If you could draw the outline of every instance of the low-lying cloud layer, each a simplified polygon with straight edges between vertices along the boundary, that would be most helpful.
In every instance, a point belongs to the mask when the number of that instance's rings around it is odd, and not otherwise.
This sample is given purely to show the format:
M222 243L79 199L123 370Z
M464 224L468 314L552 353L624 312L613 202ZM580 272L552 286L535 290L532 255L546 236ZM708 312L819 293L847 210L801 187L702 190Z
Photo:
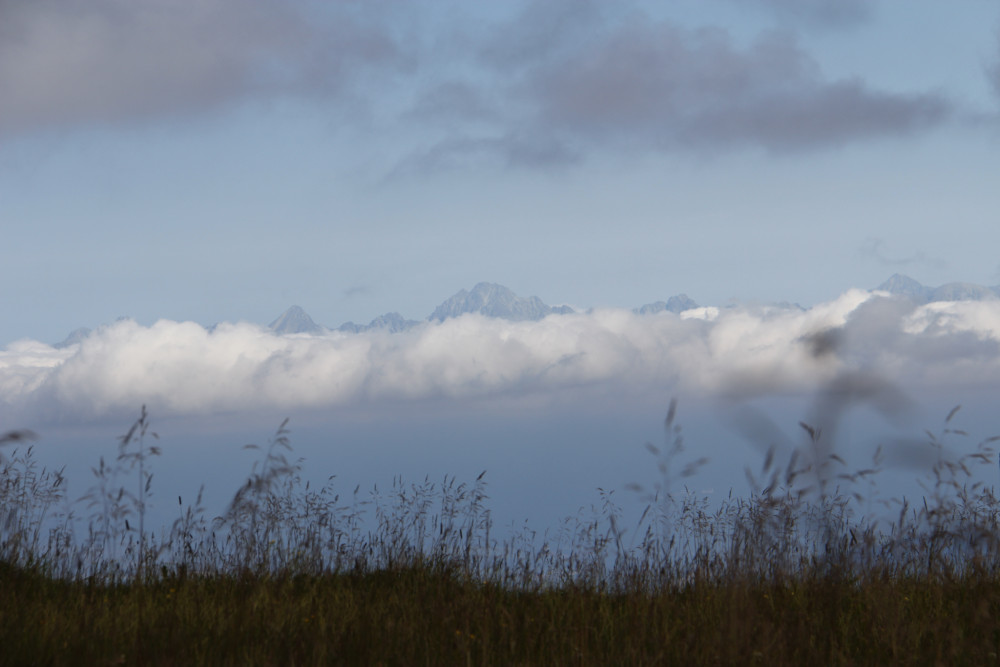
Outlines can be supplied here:
M770 307L700 308L677 315L667 312L647 316L614 309L551 316L537 322L515 322L472 315L422 325L407 332L279 336L252 324L222 324L210 332L195 323L162 320L148 327L126 320L98 329L80 344L61 349L25 339L0 350L0 405L10 418L84 420L134 412L143 403L159 414L205 414L273 409L288 410L387 405L416 400L512 397L542 403L582 390L612 401L639 395L744 397L810 391L846 374L865 374L910 388L927 387L941 390L997 384L1000 373L1000 301L932 303L918 308L909 302L854 289L835 300L806 310Z

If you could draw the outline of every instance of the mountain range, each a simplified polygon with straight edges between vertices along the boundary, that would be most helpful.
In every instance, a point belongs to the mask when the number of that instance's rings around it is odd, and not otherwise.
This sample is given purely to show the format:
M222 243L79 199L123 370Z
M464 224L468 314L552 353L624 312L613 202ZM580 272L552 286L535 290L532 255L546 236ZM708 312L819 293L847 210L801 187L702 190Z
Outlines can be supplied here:
M568 306L549 307L536 296L524 298L519 297L511 290L501 285L482 282L473 287L471 291L461 290L437 307L427 320L439 322L466 314L473 313L515 321L533 321L542 319L551 314L570 314L576 311Z
M58 349L67 347L79 343L90 335L91 329L84 327L73 330L63 341L54 344L53 347Z
M424 321L439 322L466 314L476 313L489 317L518 321L537 321L551 314L569 314L576 311L570 306L549 306L536 296L520 297L507 287L494 283L480 282L470 290L462 289L439 305ZM421 321L407 319L397 312L390 312L375 318L367 325L347 322L337 327L336 332L359 333L378 330L393 333L404 331L419 325ZM280 334L301 333L321 333L329 330L318 325L298 306L292 306L269 325L270 330Z
M536 296L522 297L500 284L480 282L470 290L463 289L441 303L424 321L441 322L447 319L471 313L514 321L536 321L552 314L568 314L576 312L571 306L549 306ZM954 282L935 287L926 286L910 277L896 273L874 289L907 298L919 304L941 301L976 301L1000 299L1000 286L988 287L970 283ZM335 329L342 332L355 333L378 330L394 333L406 330L418 325L421 321L406 319L396 311L377 317L365 326L348 322ZM298 306L293 306L271 323L270 329L278 333L319 333L328 330L319 326ZM680 294L663 301L657 301L633 309L634 314L651 315L663 312L680 313L700 306L685 294ZM803 309L796 304L775 304L779 307Z
M480 282L470 290L462 289L444 301L426 318L426 322L440 322L467 314L479 314L487 317L518 321L537 321L553 314L571 314L577 311L568 305L548 306L538 296L521 297L505 286L493 283ZM396 311L377 317L366 325L347 322L337 327L336 332L359 333L378 330L393 333L404 331L419 325L421 321L406 319ZM299 306L292 306L269 325L270 330L280 334L303 333L320 333L329 330L319 326ZM700 306L684 293L634 309L635 314L649 315L665 311L678 313Z
M651 303L632 310L638 315L650 315L665 311L672 312L678 314L686 310L694 309L700 306L685 294L670 297L666 302L662 301Z
M876 291L884 291L894 295L907 298L919 304L948 301L986 301L1000 299L1000 285L989 287L971 283L959 282L948 283L937 287L926 286L912 278L897 273L877 287Z
M522 297L500 284L480 282L470 290L462 289L441 303L423 322L438 322L472 313L514 321L536 321L552 314L570 314L576 312L571 306L549 306L536 296ZM989 287L970 283L954 282L935 287L926 286L910 277L896 273L874 289L921 304L940 301L983 301L1000 299L1000 285ZM276 334L322 334L333 330L316 323L300 306L292 305L267 326ZM399 312L390 312L377 317L367 324L344 323L334 330L347 333L361 333L370 331L401 332L419 325L422 321L406 319ZM632 309L638 315L652 315L663 312L680 313L700 306L684 293ZM54 347L66 347L78 343L91 333L90 329L82 328L74 331ZM776 304L780 307L803 308L795 304Z
M419 321L405 319L402 315L397 312L390 312L377 317L371 321L368 325L359 325L352 322L347 322L338 327L337 331L352 333L361 333L374 330L383 330L391 333L395 333L407 330L419 324Z

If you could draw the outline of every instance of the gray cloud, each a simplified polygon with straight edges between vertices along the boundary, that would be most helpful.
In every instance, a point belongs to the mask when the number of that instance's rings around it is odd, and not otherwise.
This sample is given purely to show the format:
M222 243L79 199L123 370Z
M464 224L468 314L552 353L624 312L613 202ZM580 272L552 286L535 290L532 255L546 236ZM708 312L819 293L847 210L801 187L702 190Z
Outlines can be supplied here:
M505 69L531 66L556 54L572 56L574 51L587 43L602 26L615 21L620 13L595 0L535 0L527 3L523 11L512 20L492 27L481 39L481 43L473 46L479 59L491 67Z
M413 176L429 171L454 170L486 164L502 167L545 167L560 166L577 163L583 159L581 153L555 138L546 136L529 136L514 134L493 136L461 135L453 134L424 149L415 151L399 162L387 176L386 181Z
M424 117L453 123L453 131L427 152L439 165L460 164L490 155L504 163L516 162L522 146L533 144L545 147L544 155L561 159L537 160L531 152L524 164L548 164L573 161L595 149L674 152L679 151L717 152L751 146L777 152L822 150L877 137L905 135L941 124L952 114L949 100L935 93L898 94L874 89L858 78L831 80L789 33L774 32L761 35L751 46L739 46L724 28L689 29L624 11L609 17L586 5L530 3L521 18L499 26L487 38L478 56L490 76L477 84L467 81L438 87L419 100L416 107ZM812 12L831 11L827 3L815 3Z
M529 1L511 21L487 24L450 17L439 22L419 20L432 13L397 1L211 0L181 6L171 0L0 1L0 136L60 125L110 124L204 112L242 101L280 95L333 97L352 95L385 101L384 110L410 95L413 102L398 127L438 133L395 170L485 162L540 166L572 163L596 149L651 151L720 151L749 146L774 151L819 150L863 139L918 131L943 122L951 111L947 99L932 93L898 94L873 89L861 79L830 80L791 36L766 34L749 47L737 45L723 28L692 30L647 18L635 6L571 0ZM866 2L757 0L775 11L834 22L863 19ZM389 86L385 73L406 75ZM419 39L406 30L424 30Z
M488 92L473 84L461 81L448 81L418 92L416 101L406 115L417 120L449 126L455 123L474 122L472 123L495 122L501 119L496 100L491 98Z
M862 257L872 260L883 266L890 267L922 266L934 269L943 269L947 267L947 262L939 257L932 257L923 252L918 252L909 256L895 257L888 256L886 252L886 244L883 238L872 237L865 240L859 250Z
M690 31L665 23L633 23L612 33L583 53L539 68L522 88L537 107L533 122L543 130L566 137L566 141L673 150L679 148L708 149L749 145L780 151L826 148L869 137L907 133L940 123L949 112L947 101L933 94L897 95L871 90L860 80L825 81L817 65L788 35L766 34L747 50L736 47L726 31L719 29Z
M167 0L88 0L66 3L55 0L16 0L0 3L0 134L64 124L108 123L206 110L252 95L277 93L305 94L328 93L342 88L351 68L359 64L389 61L399 56L394 42L361 10L341 1L320 7L296 0L209 0L181 4Z
M342 296L346 298L353 298L353 297L369 295L371 293L372 289L370 285L362 284L355 284L343 290Z
M987 76L998 98L1000 98L1000 30L998 30L996 34L996 56L992 64L987 67Z
M871 16L875 4L874 0L729 0L734 4L745 6L755 6L772 12L781 19L786 20L804 22L815 25L838 28L854 26L866 22Z

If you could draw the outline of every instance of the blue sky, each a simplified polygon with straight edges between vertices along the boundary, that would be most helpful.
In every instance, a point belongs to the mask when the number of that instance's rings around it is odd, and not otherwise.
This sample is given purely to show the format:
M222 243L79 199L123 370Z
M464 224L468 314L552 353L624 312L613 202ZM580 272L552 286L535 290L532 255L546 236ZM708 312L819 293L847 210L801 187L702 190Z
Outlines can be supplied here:
M645 3L558 2L439 3L212 0L193 7L163 0L88 0L71 4L17 1L0 4L0 212L6 258L0 265L0 298L8 315L0 326L0 340L60 340L69 330L129 316L149 325L157 319L267 322L295 302L328 327L394 310L419 320L450 294L484 279L573 306L634 306L684 291L704 305L737 300L821 302L853 286L872 288L896 270L933 284L956 280L998 284L1000 112L1000 11L993 2L710 0Z
M499 486L523 484L525 465L551 498L575 484L623 485L644 439L657 440L668 398L679 395L694 446L736 469L713 473L720 490L738 479L763 422L753 406L774 399L774 424L794 438L798 419L816 419L832 433L847 404L899 435L933 427L956 402L981 404L1000 389L1000 301L911 304L866 293L896 271L933 286L952 281L1000 285L1000 7L988 0L751 0L450 2L258 0L12 0L0 5L0 429L30 426L58 445L42 454L94 459L78 442L112 441L146 403L179 477L190 477L189 457L205 453L199 471L232 470L218 440L231 450L292 414L302 443L358 474L499 471ZM582 312L519 323L468 316L395 334L276 336L261 327L296 303L324 325L367 321L390 310L421 320L447 297L484 280ZM629 309L683 292L711 309L640 318ZM81 344L58 350L49 345L81 325L99 329ZM815 411L808 402L832 392L847 402ZM832 330L838 345L817 353L816 336ZM732 441L718 435L726 414L736 423ZM799 302L805 311L769 308L776 301ZM900 386L912 402L892 403Z

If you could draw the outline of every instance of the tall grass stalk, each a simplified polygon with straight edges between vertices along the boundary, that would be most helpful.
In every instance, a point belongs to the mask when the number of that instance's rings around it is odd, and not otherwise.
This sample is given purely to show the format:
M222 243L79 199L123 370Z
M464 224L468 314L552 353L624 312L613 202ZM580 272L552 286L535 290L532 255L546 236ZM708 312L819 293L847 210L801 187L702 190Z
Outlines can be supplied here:
M275 664L385 663L580 664L687 662L976 662L996 661L1000 637L992 620L1000 610L1000 503L991 488L975 480L975 466L994 465L996 436L955 455L953 441L969 437L953 425L957 408L923 446L933 454L920 501L878 498L879 514L870 513L885 457L877 450L870 466L851 471L821 430L803 422L804 443L782 460L770 449L759 471L746 471L753 492L714 504L682 486L705 462L687 460L673 402L664 423L664 446L647 446L657 461L661 479L649 489L635 487L647 504L639 519L629 518L612 490L600 489L598 502L542 533L525 524L500 531L493 525L484 473L468 484L451 477L408 483L397 476L389 489L355 490L342 499L333 476L317 487L302 479L302 462L294 460L287 420L280 425L256 461L223 515L209 520L200 495L189 506L178 496L179 514L171 526L149 532L145 523L153 478L149 459L160 454L145 408L121 438L114 466L99 460L93 488L82 498L90 517L79 518L68 498L64 472L39 469L26 431L0 437L0 662L123 662Z

